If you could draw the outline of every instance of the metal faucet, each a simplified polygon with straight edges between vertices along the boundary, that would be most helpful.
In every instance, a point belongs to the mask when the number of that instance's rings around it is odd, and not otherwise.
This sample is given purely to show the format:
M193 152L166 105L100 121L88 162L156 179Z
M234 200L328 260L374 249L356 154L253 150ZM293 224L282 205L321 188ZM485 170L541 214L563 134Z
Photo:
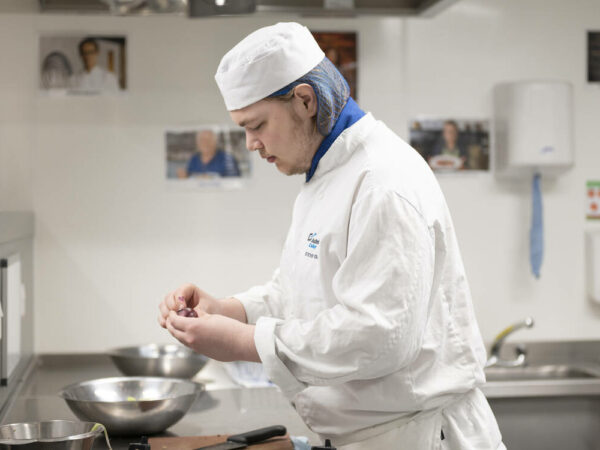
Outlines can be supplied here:
M511 334L523 328L532 328L534 324L534 321L532 317L527 317L522 321L512 324L497 335L492 344L490 352L491 355L486 363L486 367L494 366L505 367L519 367L524 365L526 360L526 351L524 345L517 345L515 349L516 357L514 360L508 360L500 358L500 352L505 339Z

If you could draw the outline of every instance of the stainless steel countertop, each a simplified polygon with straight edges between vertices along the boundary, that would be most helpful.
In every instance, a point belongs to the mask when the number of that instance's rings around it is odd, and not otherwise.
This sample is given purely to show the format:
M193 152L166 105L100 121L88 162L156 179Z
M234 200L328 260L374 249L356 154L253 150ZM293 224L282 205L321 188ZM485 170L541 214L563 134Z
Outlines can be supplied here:
M285 425L291 435L307 436L312 444L320 443L318 437L307 428L285 397L275 388L241 388L232 382L222 363L212 361L193 379L206 384L207 390L196 402L186 416L163 435L179 436L231 434L276 424ZM44 355L36 357L35 365L27 377L5 417L1 418L2 423L58 419L77 420L63 400L56 395L64 386L85 380L121 375L107 355L101 354L79 355ZM494 406L494 401L511 398L546 397L581 397L600 396L600 377L583 379L519 380L489 382L481 389ZM600 341L582 341L578 342L559 342L527 343L529 364L568 364L587 367L600 374ZM135 441L136 437L111 439L115 450L126 449L129 442ZM512 344L507 344L506 351L510 356ZM104 443L97 441L98 448L106 448Z
M481 388L487 398L491 400L496 399L534 397L563 397L600 396L600 341L557 341L555 342L530 342L523 344L527 350L527 362L528 366L550 365L554 364L585 368L590 372L598 374L596 378L572 379L508 380L488 382ZM510 358L514 353L515 343L509 343L504 346L504 353Z
M516 381L496 381L486 383L481 389L484 394L489 400L498 399L517 398L547 397L581 397L600 396L600 379L584 379L580 380L538 380Z
M276 424L285 425L291 435L307 436L313 445L319 444L318 437L307 428L284 396L275 388L239 388L222 376L225 372L220 363L212 362L194 380L207 381L207 391L201 395L183 419L171 427L162 435L169 436L185 436L227 434L232 434ZM34 367L2 423L8 423L57 419L78 420L64 401L56 395L59 390L69 384L96 378L122 376L107 356L102 354L87 355L46 355L38 356ZM129 442L137 442L136 437L110 438L114 450L127 449ZM106 448L105 444L98 439L94 448Z

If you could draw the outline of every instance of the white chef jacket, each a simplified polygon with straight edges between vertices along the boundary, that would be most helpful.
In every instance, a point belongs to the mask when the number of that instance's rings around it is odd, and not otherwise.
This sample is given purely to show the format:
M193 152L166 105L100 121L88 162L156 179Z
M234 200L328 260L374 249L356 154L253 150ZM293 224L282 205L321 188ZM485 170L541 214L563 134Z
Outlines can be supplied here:
M75 75L71 81L71 86L75 91L90 92L99 92L104 91L111 92L115 92L119 91L119 86L117 78L114 74L97 65L90 71L83 70Z
M440 441L444 425L450 431L454 428L440 411L454 411L450 421L470 423L466 438L473 434L473 447L439 447L451 449L500 449L502 444L496 421L483 395L476 388L484 383L485 350L472 307L470 293L449 211L437 180L421 155L369 113L339 135L320 161L313 177L302 188L296 200L291 224L279 265L271 281L234 296L244 305L249 323L255 323L255 344L268 376L293 403L298 413L312 430L340 445L367 440L393 427L425 433L437 443L452 443L451 437ZM430 441L421 439L395 448L431 450ZM472 396L482 413L471 419L472 406L466 406L466 396Z

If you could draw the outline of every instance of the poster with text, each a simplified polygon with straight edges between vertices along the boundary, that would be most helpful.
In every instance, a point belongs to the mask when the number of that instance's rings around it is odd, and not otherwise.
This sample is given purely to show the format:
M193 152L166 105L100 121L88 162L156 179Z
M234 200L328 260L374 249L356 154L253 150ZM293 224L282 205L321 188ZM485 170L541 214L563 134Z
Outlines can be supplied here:
M588 181L586 185L586 204L587 202L586 215L587 219L600 220L600 180L595 180L593 181Z

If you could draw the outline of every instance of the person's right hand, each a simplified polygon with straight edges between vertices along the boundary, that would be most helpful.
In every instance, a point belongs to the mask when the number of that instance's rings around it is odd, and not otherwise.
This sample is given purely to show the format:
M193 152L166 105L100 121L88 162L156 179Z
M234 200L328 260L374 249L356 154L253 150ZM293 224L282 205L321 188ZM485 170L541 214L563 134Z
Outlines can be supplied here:
M158 321L161 327L166 328L166 319L171 311L178 311L183 308L188 307L210 314L214 314L219 312L219 301L196 286L192 284L185 284L174 291L166 295L164 299L159 306L159 312Z

